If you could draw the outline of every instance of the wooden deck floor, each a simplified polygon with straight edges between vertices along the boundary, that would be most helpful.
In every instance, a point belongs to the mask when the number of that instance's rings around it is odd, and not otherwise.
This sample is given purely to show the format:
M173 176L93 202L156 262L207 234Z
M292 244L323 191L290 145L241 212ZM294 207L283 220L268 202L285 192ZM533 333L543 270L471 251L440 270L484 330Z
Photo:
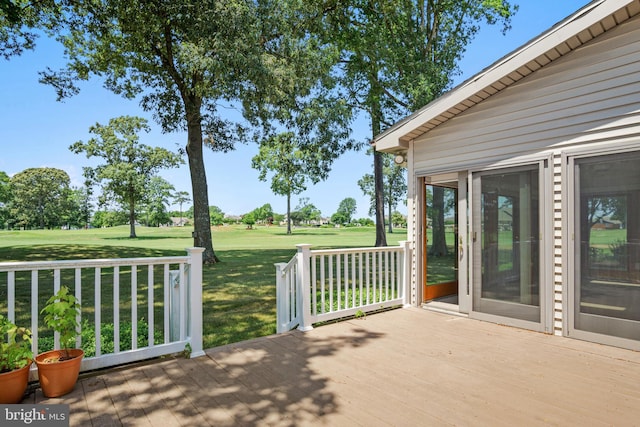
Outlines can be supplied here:
M539 425L578 426L640 425L640 353L416 309L402 309L321 327L305 333L296 331L209 350L206 357L194 359L171 359L81 379L72 393L60 399L44 399L38 389L25 403L69 403L72 426L267 426L325 425L330 426L430 426L447 425L470 426L532 426Z

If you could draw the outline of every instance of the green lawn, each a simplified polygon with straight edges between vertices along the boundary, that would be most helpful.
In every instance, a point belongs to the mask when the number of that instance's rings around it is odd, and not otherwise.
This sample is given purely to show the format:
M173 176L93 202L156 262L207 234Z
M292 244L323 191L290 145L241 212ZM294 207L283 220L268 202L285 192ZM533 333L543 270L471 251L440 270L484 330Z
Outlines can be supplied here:
M249 231L243 226L221 226L213 229L214 248L221 262L212 266L205 266L203 273L204 348L208 348L275 333L276 326L275 271L274 263L287 261L296 253L295 245L301 243L311 244L313 249L355 247L370 247L375 241L375 231L373 227L350 228L295 228L292 235L286 235L286 227L258 227ZM65 259L119 258L185 255L184 248L192 246L191 228L137 228L138 239L128 239L128 226L106 229L74 230L0 231L0 261L31 261ZM399 240L407 239L405 229L387 235L388 244L395 246ZM6 283L0 278L0 311L6 311ZM30 294L16 297L25 307L29 306ZM138 311L147 313L143 305ZM108 316L109 310L103 312Z

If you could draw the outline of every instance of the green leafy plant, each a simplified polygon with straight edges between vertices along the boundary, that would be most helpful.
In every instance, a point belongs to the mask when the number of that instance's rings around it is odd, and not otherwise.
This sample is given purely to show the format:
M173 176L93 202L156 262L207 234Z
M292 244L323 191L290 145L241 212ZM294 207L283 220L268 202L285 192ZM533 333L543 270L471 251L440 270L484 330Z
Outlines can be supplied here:
M75 339L80 333L77 318L80 312L80 307L77 299L69 290L66 286L62 286L58 292L49 299L41 312L44 316L44 321L47 326L60 334L60 343L66 355L61 359L69 359L68 349L75 347Z
M0 332L2 339L0 343L0 373L9 372L27 366L33 358L33 354L31 348L31 332L29 329L18 327L2 315L0 315Z
M190 359L192 351L192 348L190 344L188 342L185 346L185 348L182 353L183 357L187 359Z
M81 327L81 349L85 352L84 357L94 357L96 354L96 344L95 325L83 319ZM100 328L101 355L114 353L115 328L113 323L103 323ZM131 321L124 321L120 323L119 341L120 339L120 351L132 350L132 345L131 341L133 326ZM148 336L149 326L145 319L140 319L137 323L137 345L139 349L148 345ZM54 345L54 341L53 336L40 337L38 341L39 352L44 352L53 349ZM154 344L160 344L164 342L162 331L154 330Z

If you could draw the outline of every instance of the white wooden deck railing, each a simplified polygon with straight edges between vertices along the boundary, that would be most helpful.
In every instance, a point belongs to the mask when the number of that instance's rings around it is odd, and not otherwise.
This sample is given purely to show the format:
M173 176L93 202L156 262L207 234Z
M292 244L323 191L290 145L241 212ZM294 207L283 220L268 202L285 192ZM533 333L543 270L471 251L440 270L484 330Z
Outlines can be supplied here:
M202 248L188 248L186 256L149 258L109 259L90 260L0 263L0 296L6 288L6 314L8 319L32 330L34 354L38 354L38 343L45 331L40 314L45 301L59 290L62 285L66 285L80 301L81 311L78 321L85 326L89 324L95 334L95 355L83 359L81 371L117 365L183 351L189 344L192 358L204 355L202 343ZM113 329L113 351L104 351L101 344L104 326ZM123 330L131 333L129 349L124 349L120 339ZM147 337L140 337L144 345L139 347L138 331L144 322L148 328ZM54 336L54 348L61 348L57 332ZM76 346L94 345L94 343L81 343L78 336Z
M297 326L301 330L311 330L313 324L405 304L407 303L409 268L409 242L399 242L401 246L328 250L310 250L311 246L305 244L297 245L298 251L289 263L276 263L277 317L277 332L282 333Z

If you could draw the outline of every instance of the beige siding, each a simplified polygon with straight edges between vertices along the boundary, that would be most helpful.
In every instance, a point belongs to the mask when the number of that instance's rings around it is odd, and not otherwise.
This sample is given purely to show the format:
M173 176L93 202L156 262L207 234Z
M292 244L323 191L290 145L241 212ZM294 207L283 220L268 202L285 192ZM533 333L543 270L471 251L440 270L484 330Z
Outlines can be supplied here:
M461 165L480 165L547 150L557 151L564 148L596 142L612 141L621 136L640 135L640 80L638 76L640 49L640 17L636 18L582 47L454 118L415 141L414 155L416 171L436 171L456 169Z
M563 333L563 280L567 279L563 267L563 234L569 231L563 229L563 196L562 153L568 149L589 147L605 148L625 142L640 145L640 41L640 16L632 19L555 62L550 64L432 130L413 142L413 173L418 176L440 172L481 168L532 156L553 155L551 190L553 234L552 256L553 262L552 271L553 283L551 287L553 318L552 331L558 335ZM410 212L417 223L415 212Z

